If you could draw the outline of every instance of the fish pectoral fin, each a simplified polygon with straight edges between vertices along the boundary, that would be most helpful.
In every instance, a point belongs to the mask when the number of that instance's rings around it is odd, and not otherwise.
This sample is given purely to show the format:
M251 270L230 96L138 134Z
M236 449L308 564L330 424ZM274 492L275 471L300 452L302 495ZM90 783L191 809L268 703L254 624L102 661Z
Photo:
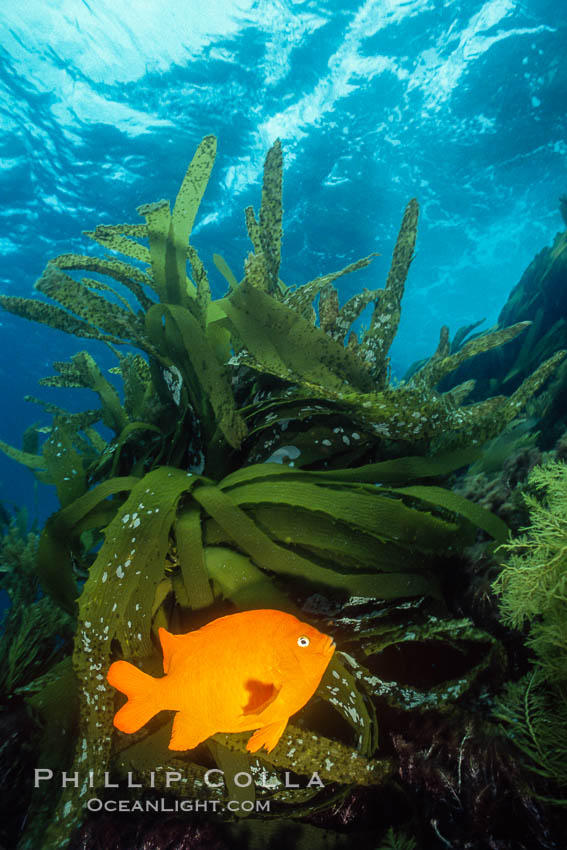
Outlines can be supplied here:
M273 750L283 734L287 725L289 717L282 720L272 723L261 728L256 731L247 742L246 748L248 752L256 752L264 747L269 753Z
M196 722L194 717L188 713L178 711L174 718L171 738L168 747L169 749L178 751L193 749L200 743L210 736L213 732L204 729Z
M251 679L245 682L245 688L249 695L247 702L242 711L242 715L246 717L262 713L267 707L273 703L278 696L281 690L281 685L277 685L272 682L265 683L258 680Z

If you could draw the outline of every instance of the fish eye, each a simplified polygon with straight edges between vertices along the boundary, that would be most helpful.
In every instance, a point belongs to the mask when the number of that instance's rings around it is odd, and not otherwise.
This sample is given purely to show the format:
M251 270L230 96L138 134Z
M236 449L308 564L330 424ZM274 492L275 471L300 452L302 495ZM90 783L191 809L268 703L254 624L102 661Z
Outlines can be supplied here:
M300 636L297 641L298 646L302 647L306 647L309 646L310 642L308 637L306 636Z

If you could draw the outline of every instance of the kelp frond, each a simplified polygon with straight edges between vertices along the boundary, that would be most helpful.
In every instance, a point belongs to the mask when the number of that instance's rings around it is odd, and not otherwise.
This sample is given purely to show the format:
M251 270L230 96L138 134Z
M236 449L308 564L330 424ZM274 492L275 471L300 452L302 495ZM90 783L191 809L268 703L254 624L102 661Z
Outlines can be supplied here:
M115 390L85 353L77 354L69 364L55 364L61 375L42 382L54 386L89 386L101 399L101 420L114 431L116 444L122 446L127 438L134 450L129 473L137 462L147 469L158 462L193 464L196 470L221 453L241 448L256 427L255 380L264 376L273 383L269 392L274 401L288 404L290 397L327 406L331 415L350 419L371 440L386 445L401 441L409 452L427 453L480 443L497 435L556 369L565 352L557 352L517 389L511 398L500 397L464 406L468 385L441 395L435 386L466 359L510 341L528 326L526 322L480 335L452 353L446 328L435 353L406 384L391 386L389 379L389 351L399 324L404 288L415 249L419 208L414 198L405 209L385 287L362 291L340 307L335 283L339 278L369 265L375 253L302 285L286 286L279 277L282 235L282 149L278 140L266 155L260 209L257 218L251 207L246 210L246 223L254 251L247 259L241 283L218 254L212 258L230 285L227 296L213 301L205 266L189 239L214 163L217 139L207 135L198 147L182 183L172 211L165 200L138 208L146 224L102 225L85 234L108 250L124 255L127 259L64 254L51 261L35 288L53 302L0 296L0 304L8 311L78 336L102 340L115 349L127 343L141 350L136 371L145 375L144 409L133 410L131 390L125 385L130 410L122 408ZM351 327L366 305L374 305L369 327L359 339ZM85 278L77 280L65 272L95 272L106 277L106 282ZM245 388L251 402L244 417L239 410ZM152 440L149 453L139 452L133 443ZM250 370L242 383L235 370L244 365ZM22 457L23 462L45 469L45 463ZM152 427L161 432L161 442L150 435ZM131 383L132 369L121 376ZM91 468L87 475L96 480L98 473ZM139 423L149 423L144 437Z

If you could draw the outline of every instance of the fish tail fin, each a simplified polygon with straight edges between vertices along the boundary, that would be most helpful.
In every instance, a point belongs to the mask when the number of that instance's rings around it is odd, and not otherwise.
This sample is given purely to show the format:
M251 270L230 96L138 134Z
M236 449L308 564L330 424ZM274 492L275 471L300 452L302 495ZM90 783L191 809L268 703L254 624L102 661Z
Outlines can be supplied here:
M116 713L113 721L116 728L123 732L130 733L136 732L163 708L158 701L158 681L128 662L122 660L113 663L110 667L106 678L110 684L128 697L128 701Z

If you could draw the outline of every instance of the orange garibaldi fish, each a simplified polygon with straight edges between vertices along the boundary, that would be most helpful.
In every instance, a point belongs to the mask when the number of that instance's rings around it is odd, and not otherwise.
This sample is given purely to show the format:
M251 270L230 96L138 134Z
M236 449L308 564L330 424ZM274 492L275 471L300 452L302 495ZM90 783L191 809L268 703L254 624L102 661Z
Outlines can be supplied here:
M264 747L269 752L274 748L285 730L289 717L303 707L314 693L335 650L333 639L287 613L278 610L262 609L237 613L221 617L197 630L181 635L173 635L163 628L159 629L165 676L157 680L126 661L116 661L110 667L107 677L109 684L128 696L128 701L114 716L114 726L126 733L136 732L162 709L176 711L169 748L173 750L192 749L213 734L257 730L247 742L247 750L254 753Z

